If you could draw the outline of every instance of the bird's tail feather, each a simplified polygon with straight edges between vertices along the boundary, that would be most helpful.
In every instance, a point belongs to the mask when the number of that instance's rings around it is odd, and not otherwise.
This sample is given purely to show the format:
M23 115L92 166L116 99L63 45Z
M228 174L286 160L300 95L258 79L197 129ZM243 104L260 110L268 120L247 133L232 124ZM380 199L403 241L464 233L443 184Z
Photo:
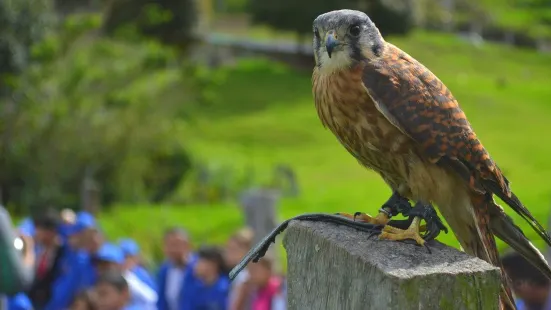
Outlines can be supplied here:
M513 296L506 273L501 263L495 240L493 236L492 224L491 220L490 211L493 207L493 200L489 197L479 194L475 194L471 196L471 201L475 214L476 219L478 222L476 226L478 238L470 245L472 248L466 251L476 256L501 269L502 282L500 292L500 310L515 310L516 308Z
M504 211L499 205L493 203L490 207L491 218L490 225L493 232L498 238L505 242L517 252L523 256L533 265L541 271L545 276L551 280L551 268L541 252L532 244L522 231Z
M515 194L511 191L507 192L495 182L490 180L483 180L483 184L487 188L501 199L527 222L542 239L551 247L551 237L547 231L543 227L534 217L530 212L521 202ZM508 180L504 179L506 184L508 184Z

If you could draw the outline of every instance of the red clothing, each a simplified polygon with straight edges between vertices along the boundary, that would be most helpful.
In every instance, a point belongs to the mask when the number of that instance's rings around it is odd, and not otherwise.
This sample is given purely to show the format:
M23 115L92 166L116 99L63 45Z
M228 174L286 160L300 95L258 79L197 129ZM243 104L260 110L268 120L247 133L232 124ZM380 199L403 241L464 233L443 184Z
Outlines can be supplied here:
M42 253L39 260L36 272L38 278L43 278L43 277L47 272L49 268L49 262L50 254L49 252L46 248Z
M281 290L282 282L280 278L276 276L273 276L265 287L258 290L255 295L253 299L252 306L252 310L270 310L272 307L272 301L274 297L280 294Z

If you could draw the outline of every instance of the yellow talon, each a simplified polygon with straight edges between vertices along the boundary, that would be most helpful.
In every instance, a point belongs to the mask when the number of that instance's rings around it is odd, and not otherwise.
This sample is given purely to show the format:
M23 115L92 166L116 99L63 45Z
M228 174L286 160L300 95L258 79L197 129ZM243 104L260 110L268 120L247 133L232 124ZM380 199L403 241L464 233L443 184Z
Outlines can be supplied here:
M420 229L420 222L421 218L415 217L412 222L409 228L406 230L399 229L388 225L384 227L380 235L379 234L379 239L392 240L397 241L401 240L412 239L416 241L419 245L423 246L425 243L424 239L419 235Z
M390 219L386 213L382 212L381 212L375 217L373 217L365 213L361 213L355 216L351 214L345 213L338 213L338 215L346 217L356 221L359 221L373 224L378 225L386 225L389 221Z

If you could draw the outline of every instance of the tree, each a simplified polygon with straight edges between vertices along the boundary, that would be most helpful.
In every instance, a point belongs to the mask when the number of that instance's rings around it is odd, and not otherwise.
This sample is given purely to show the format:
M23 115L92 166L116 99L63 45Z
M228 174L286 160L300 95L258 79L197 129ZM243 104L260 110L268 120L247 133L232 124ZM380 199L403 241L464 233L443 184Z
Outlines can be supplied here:
M400 11L388 6L388 1L378 0L305 0L300 1L294 0L268 1L262 0L250 0L249 9L253 23L267 25L276 29L296 33L300 44L304 41L302 39L305 35L309 36L312 31L312 22L318 15L330 11L344 8L357 9L363 9L374 21L383 34L406 33L411 29L412 25L411 19L409 18L410 12L407 10Z
M0 203L6 200L10 194L4 190L15 168L9 155L17 142L14 136L15 119L23 112L19 104L24 94L16 91L17 85L26 82L18 77L28 68L31 52L31 46L43 38L55 22L50 1L46 0L0 0ZM23 186L21 179L14 178L12 181L15 186Z
M130 42L98 37L94 31L100 27L101 17L94 15L79 15L68 18L61 29L32 47L32 60L16 79L17 92L22 94L18 104L18 113L11 113L10 143L0 143L4 152L0 166L1 187L4 202L18 207L51 205L57 207L76 207L79 203L80 188L84 177L92 177L99 185L104 203L162 201L174 191L191 166L191 160L177 133L183 111L193 104L201 104L203 85L208 86L205 79L197 84L196 67L181 59L174 49L146 39Z
M355 1L347 0L329 0L315 1L305 0L301 1L291 0L272 1L256 0L250 0L249 9L253 23L267 25L278 30L288 31L297 34L297 43L302 45L304 36L312 34L312 22L318 15L328 11L335 10L344 7L349 7L347 3L355 3ZM298 52L302 51L299 47Z
M372 20L377 26L383 36L393 35L391 34L403 35L407 34L414 26L413 1L405 0L376 0L372 1L367 1L368 5L366 10Z
M0 96L4 97L10 95L13 87L13 77L24 71L29 62L30 48L33 44L41 40L54 23L54 18L50 0L0 0Z
M136 30L141 35L149 36L167 44L180 46L186 49L195 38L195 27L198 21L196 4L196 0L108 0L107 9L104 17L103 32L110 35L114 34L119 30L129 28Z

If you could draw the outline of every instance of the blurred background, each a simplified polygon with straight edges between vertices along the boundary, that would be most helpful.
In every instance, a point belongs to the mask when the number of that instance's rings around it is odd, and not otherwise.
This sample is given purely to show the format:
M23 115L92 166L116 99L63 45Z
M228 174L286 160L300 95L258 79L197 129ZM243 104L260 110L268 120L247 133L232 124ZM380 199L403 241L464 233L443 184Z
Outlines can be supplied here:
M311 42L312 20L319 14L335 9L359 9L368 13L388 40L422 62L445 82L462 105L479 136L512 183L512 188L542 223L547 224L551 202L551 121L551 1L543 0L209 0L0 0L0 200L18 220L44 208L86 210L98 215L103 230L111 238L130 236L139 242L146 257L155 262L162 259L161 242L163 229L176 224L189 230L194 244L223 243L235 230L245 225L254 227L259 238L284 219L306 212L364 211L373 215L391 193L379 176L362 168L321 124L314 107L311 92L312 53ZM537 245L544 247L535 234L515 214L515 218ZM452 233L438 237L442 241L457 247Z

